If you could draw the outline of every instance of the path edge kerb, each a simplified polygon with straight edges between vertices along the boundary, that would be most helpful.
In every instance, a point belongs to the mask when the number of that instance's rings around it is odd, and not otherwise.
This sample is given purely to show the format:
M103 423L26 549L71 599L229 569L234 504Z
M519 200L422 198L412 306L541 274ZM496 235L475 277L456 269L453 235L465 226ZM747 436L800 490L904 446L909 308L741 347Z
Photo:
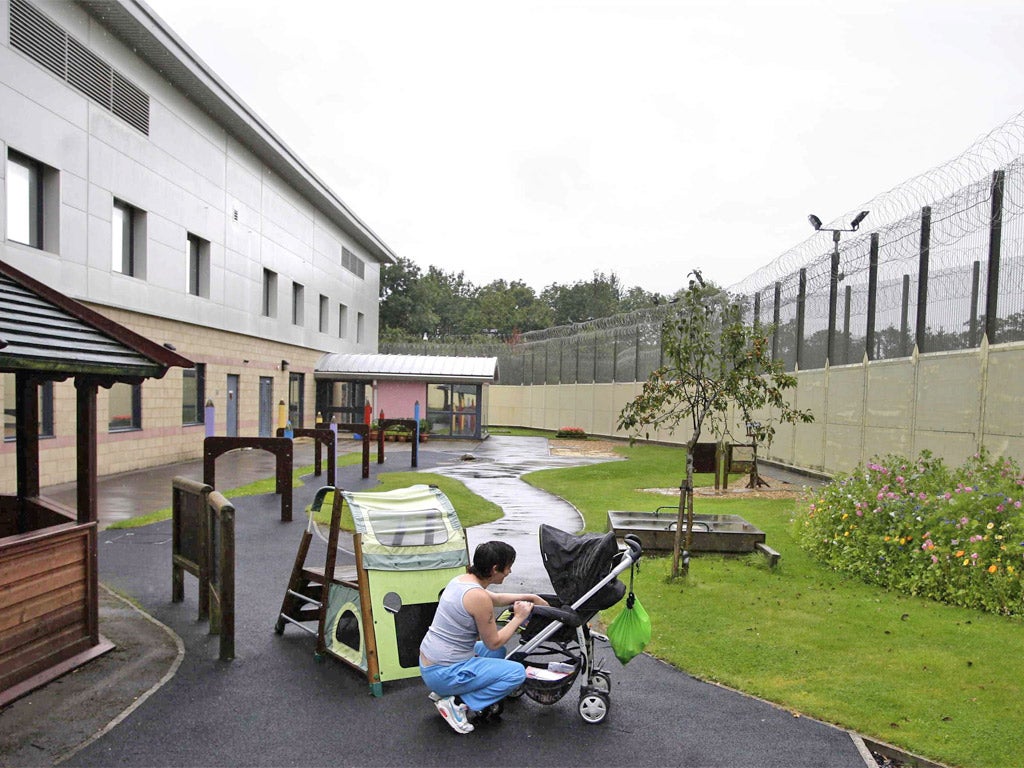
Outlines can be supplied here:
M176 656L163 676L153 685L138 697L126 708L108 723L87 739L65 752L54 760L53 765L58 765L64 762L112 730L124 720L175 675L183 660L185 653L185 648L181 637L169 627L130 601L115 592L101 582L98 586L111 597L126 605L144 619L161 628L174 642L176 649Z

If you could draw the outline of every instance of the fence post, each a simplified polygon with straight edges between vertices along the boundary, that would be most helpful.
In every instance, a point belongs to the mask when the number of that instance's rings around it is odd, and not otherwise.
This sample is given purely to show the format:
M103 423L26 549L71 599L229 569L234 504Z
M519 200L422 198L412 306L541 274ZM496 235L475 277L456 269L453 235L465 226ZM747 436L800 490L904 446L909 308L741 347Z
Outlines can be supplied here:
M930 243L931 215L931 206L922 207L921 221L919 262L917 292L916 325L915 341L919 352L923 353L927 351L925 341L926 330Z
M869 271L867 305L866 332L866 355L869 360L875 359L875 328L878 270L879 246L879 233L872 233L870 237Z
M778 360L779 328L781 315L781 282L777 281L774 285L773 333L772 336L772 358L773 362Z
M799 285L797 301L797 319L795 353L796 352L796 370L803 370L802 361L803 363L802 353L804 333L805 319L806 285L806 268L799 269Z
M843 345L843 364L848 364L852 362L850 359L851 329L850 325L851 321L852 287L848 284L845 288L844 297Z
M972 281L969 326L969 335L968 346L973 348L979 344L978 335L978 320L979 300L980 278L980 261L974 260L972 267Z
M986 332L989 344L997 343L996 331L1001 245L1001 235L1005 172L997 169L993 174L991 188L991 212L986 299Z
M905 357L909 355L909 351L907 347L909 319L909 275L904 273L902 283L901 325L899 348L900 357Z

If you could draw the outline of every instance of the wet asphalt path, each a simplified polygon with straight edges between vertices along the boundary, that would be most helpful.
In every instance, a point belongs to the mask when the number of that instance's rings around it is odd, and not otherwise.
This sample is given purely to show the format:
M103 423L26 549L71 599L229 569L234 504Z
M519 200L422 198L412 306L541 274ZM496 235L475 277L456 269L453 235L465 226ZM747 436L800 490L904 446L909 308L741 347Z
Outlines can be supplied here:
M604 724L586 725L576 713L577 690L548 707L525 699L510 703L501 721L468 735L454 734L437 714L419 678L387 683L383 698L369 697L365 677L333 659L314 661L314 638L291 627L280 637L272 631L305 522L299 513L291 524L279 522L279 496L268 494L236 499L236 659L229 663L217 661L217 638L208 634L208 624L197 621L196 580L186 576L186 602L170 603L170 520L130 531L105 531L100 534L100 569L103 582L127 594L182 638L187 652L175 676L115 728L71 758L67 766L312 766L325 765L469 767L496 761L504 765L549 768L581 765L688 766L692 768L865 768L849 733L693 678L644 654L622 667L600 641L596 651L612 671L612 708ZM442 451L421 457L420 468L454 474L480 494L506 505L506 516L487 530L471 530L470 544L498 536L512 539L519 550L517 590L535 587L537 574L544 574L536 547L536 526L541 521L578 531L581 522L573 509L545 494L535 497L517 477L532 468L562 464L562 457L537 457L522 438L502 438L515 443L471 448L477 454L472 462ZM302 509L314 495L317 482L296 490L295 509ZM338 484L352 488L370 488L375 480L361 481L349 470ZM309 562L324 557L323 543L314 541ZM406 468L408 457L394 456L390 469Z
M529 485L520 479L524 474L543 469L578 466L610 460L577 456L558 456L549 454L548 439L541 437L510 437L492 436L471 453L474 459L450 464L442 464L429 471L458 479L476 494L498 505L505 515L492 523L476 526L468 530L470 554L480 542L496 539L505 541L516 549L517 558L510 576L498 591L510 592L551 593L552 587L541 560L538 542L538 528L542 522L575 534L583 528L583 521L577 510L565 500Z

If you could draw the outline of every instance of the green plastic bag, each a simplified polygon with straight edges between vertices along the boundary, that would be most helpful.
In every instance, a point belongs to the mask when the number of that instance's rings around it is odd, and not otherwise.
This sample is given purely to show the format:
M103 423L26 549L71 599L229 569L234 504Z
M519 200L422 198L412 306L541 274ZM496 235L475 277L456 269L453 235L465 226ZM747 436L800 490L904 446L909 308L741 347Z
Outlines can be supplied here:
M607 631L607 635L615 655L623 665L627 664L631 659L643 652L644 648L651 638L651 624L648 614L634 594L630 593L627 599L626 607L610 624Z

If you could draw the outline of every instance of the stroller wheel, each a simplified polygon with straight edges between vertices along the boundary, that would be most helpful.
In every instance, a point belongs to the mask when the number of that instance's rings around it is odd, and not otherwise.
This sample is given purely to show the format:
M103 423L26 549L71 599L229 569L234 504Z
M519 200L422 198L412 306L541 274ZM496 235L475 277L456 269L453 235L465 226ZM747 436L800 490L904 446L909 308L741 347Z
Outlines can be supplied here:
M597 691L582 694L578 706L579 714L584 721L588 723L595 724L602 722L607 715L610 707L610 702L609 697L604 692Z
M606 694L610 694L611 690L610 676L607 672L602 670L594 673L591 677L589 683L590 686L597 691Z
M506 698L512 700L516 700L520 698L524 695L525 691L525 684L523 684L506 694Z

